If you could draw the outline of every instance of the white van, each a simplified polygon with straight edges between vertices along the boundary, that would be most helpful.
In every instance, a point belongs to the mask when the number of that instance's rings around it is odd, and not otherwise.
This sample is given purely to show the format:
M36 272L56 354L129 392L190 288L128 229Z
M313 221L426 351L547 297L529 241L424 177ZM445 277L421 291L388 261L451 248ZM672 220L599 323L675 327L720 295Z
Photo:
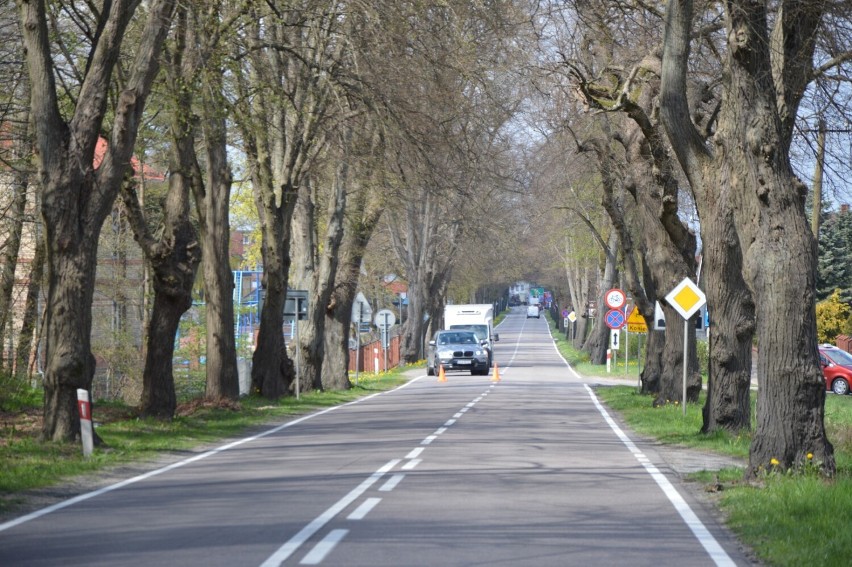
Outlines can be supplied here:
M537 305L529 305L527 309L527 318L534 317L536 318L540 318L540 313L539 306Z
M499 340L498 334L493 332L493 304L463 304L461 305L446 305L444 311L444 330L469 330L474 332L480 340L488 341L485 347L488 354L489 366L493 366L493 343Z

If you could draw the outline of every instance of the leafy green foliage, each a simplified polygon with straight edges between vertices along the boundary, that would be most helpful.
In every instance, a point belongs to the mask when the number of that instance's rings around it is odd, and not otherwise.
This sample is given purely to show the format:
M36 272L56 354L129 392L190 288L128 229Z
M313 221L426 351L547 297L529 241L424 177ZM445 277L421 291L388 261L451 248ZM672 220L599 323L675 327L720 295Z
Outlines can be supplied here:
M842 211L829 216L822 226L819 237L819 251L817 281L817 298L821 300L829 297L835 290L839 290L840 300L845 303L852 303L852 212Z
M837 336L841 334L846 334L850 332L850 327L852 311L848 303L841 300L841 290L837 289L825 300L816 304L817 329L818 341L821 343L828 343L833 344Z

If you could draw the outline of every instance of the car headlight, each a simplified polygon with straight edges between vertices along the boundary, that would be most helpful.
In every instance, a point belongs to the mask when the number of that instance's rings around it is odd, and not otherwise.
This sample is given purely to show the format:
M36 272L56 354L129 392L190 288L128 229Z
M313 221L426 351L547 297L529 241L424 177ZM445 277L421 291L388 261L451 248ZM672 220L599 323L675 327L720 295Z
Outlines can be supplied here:
M482 350L479 350L475 351L475 353L476 356L481 356L485 355L485 352Z
M438 353L439 358L444 359L449 359L453 357L453 351L451 350L439 350Z

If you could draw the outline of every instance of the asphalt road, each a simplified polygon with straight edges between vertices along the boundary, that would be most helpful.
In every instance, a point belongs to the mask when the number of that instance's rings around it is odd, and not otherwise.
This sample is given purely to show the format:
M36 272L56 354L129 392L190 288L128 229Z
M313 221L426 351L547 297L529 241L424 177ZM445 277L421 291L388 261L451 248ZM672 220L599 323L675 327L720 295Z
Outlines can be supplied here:
M421 374L401 388L273 427L255 437L239 440L159 469L0 525L0 565L171 566L254 566L301 565L397 567L402 566L749 565L733 538L681 487L652 447L635 441L598 403L591 389L567 366L554 347L545 319L527 319L518 307L499 328L500 339L494 351L501 379L448 372L446 383Z

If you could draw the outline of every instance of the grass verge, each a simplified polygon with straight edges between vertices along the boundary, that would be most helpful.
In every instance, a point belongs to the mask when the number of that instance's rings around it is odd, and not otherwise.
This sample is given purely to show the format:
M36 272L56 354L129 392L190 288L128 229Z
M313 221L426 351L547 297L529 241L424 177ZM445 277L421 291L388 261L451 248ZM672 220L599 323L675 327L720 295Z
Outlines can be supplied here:
M289 397L274 401L254 397L244 398L236 402L208 403L198 400L179 406L176 417L170 421L137 418L135 408L117 404L98 403L93 410L98 435L104 440L106 446L96 448L90 459L83 458L79 445L38 441L40 428L34 425L41 414L41 397L38 392L26 392L4 399L0 408L3 418L0 428L0 464L4 473L0 476L0 515L10 513L22 502L24 491L50 486L78 475L96 472L107 467L152 459L160 453L185 450L242 434L254 428L350 401L403 384L407 380L403 373L417 366L406 366L376 375L362 373L357 384L344 391L311 392L300 396L299 400Z
M828 436L834 445L838 473L830 480L817 475L816 467L798 474L768 473L755 483L744 483L742 470L734 469L693 475L694 479L723 487L717 502L726 517L727 524L764 564L775 566L819 565L828 567L849 565L852 553L852 456L852 396L827 395L825 406L825 425ZM703 397L695 404L690 404L684 417L682 408L675 404L653 408L653 397L640 395L635 386L598 387L597 395L635 431L641 435L655 438L665 443L747 458L751 434L735 436L722 432L707 435L701 434ZM574 349L558 333L554 333L558 349L580 374L599 376L605 373L601 366L588 364L588 358Z

